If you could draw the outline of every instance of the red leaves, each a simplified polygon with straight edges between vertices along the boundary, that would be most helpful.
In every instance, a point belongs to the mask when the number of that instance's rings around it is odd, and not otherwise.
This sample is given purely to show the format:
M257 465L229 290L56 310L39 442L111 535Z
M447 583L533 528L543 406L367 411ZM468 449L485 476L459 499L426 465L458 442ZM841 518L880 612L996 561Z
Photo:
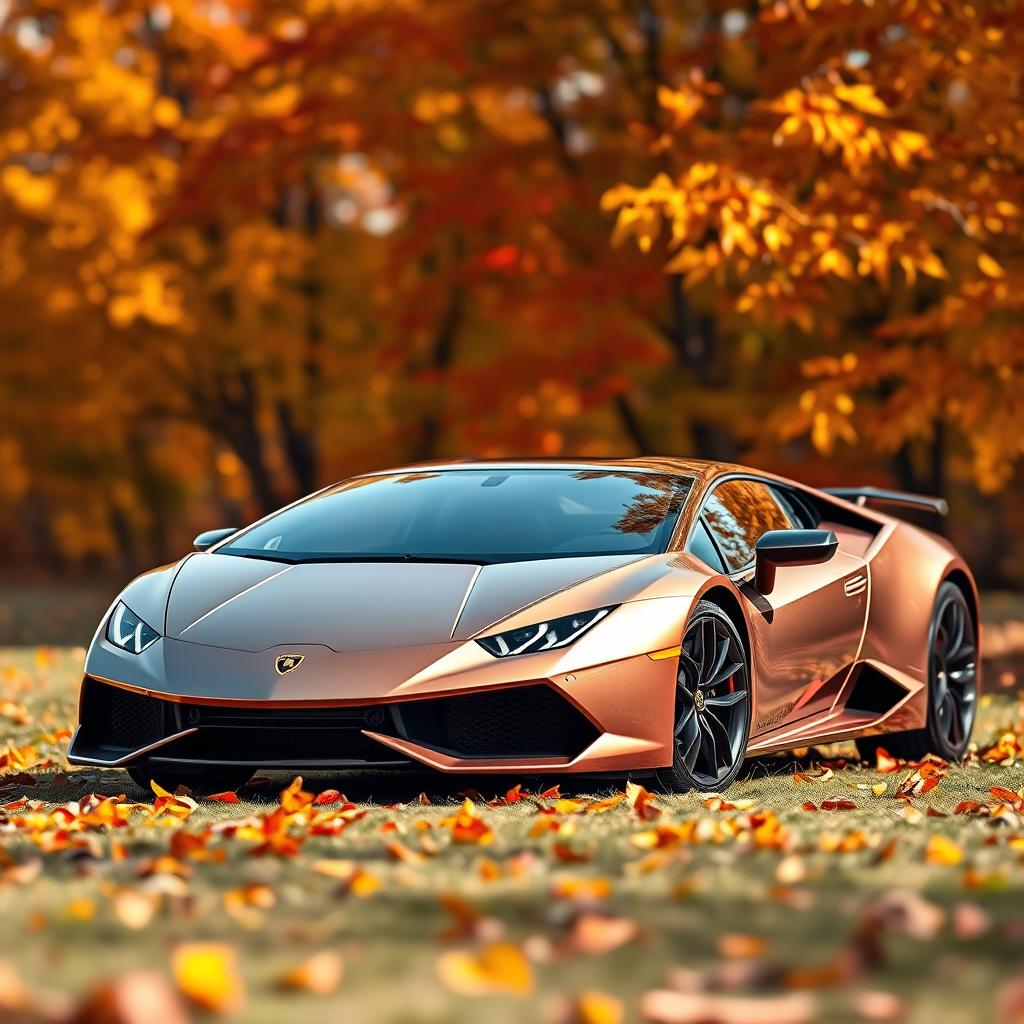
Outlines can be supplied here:
M920 796L932 790L946 777L948 766L943 762L925 761L919 765L902 780L897 788L896 795L900 797L910 798Z
M831 798L822 801L821 806L821 810L832 811L846 811L856 809L856 805L854 801L843 798Z
M230 791L224 791L219 793L211 794L206 797L207 801L217 803L237 804L240 802L236 792Z
M335 789L325 789L316 795L312 802L314 806L321 806L332 805L338 803L348 803L347 797L339 791Z
M881 773L891 773L897 771L900 765L900 761L892 756L882 747L878 747L876 751L876 770Z
M642 821L651 821L661 817L662 811L654 802L653 796L643 787L630 781L626 785L626 799L638 818Z
M456 814L441 821L441 826L451 830L453 840L458 843L464 843L486 845L493 841L493 832L488 824L478 816L476 806L472 800L467 797L460 809Z

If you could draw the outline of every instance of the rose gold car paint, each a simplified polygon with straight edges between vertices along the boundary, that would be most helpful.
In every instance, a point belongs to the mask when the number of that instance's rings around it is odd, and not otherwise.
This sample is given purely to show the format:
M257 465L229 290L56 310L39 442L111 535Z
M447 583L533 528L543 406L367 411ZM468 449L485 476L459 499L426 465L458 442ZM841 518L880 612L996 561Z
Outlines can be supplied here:
M670 762L677 654L683 628L697 602L712 591L728 593L736 604L751 653L752 717L751 752L764 752L871 731L920 727L925 718L928 625L938 586L955 569L963 573L978 601L968 569L947 542L878 512L816 494L834 513L840 551L823 565L780 568L772 595L757 595L748 572L734 579L714 572L682 548L707 489L724 476L743 474L773 481L778 478L732 466L666 458L544 464L686 474L694 478L668 553L660 555L567 558L483 566L436 563L341 563L292 565L204 552L139 578L125 591L124 600L147 621L164 620L164 637L140 655L126 655L105 642L102 625L88 657L87 673L112 684L174 701L252 707L319 707L387 703L542 682L563 694L601 730L596 740L570 762L500 758L466 761L368 730L375 740L433 767L449 771L615 771L665 766ZM614 611L567 648L506 659L493 658L473 637L609 605ZM852 672L858 662L873 665L904 688L908 696L886 714L874 717L844 710ZM303 654L303 664L283 677L275 672L274 659L281 653ZM436 471L468 465L450 462L429 467ZM535 464L508 462L506 468Z

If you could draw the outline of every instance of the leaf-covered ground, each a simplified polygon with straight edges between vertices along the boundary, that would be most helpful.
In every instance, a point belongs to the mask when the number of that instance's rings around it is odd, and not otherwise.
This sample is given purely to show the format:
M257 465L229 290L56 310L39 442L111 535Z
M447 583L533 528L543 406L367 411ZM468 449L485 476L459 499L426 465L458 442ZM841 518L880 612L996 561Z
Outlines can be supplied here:
M694 794L669 798L636 788L523 795L515 780L477 781L468 803L457 785L429 776L266 777L228 801L142 793L120 772L68 770L63 756L75 710L82 650L6 649L0 660L0 1019L165 1022L223 1014L254 1021L584 1021L596 1024L645 1020L736 1024L872 1020L974 1024L1024 1020L1023 723L1012 674L996 666L983 700L974 755L962 765L860 765L846 746L793 759L755 762L723 803Z

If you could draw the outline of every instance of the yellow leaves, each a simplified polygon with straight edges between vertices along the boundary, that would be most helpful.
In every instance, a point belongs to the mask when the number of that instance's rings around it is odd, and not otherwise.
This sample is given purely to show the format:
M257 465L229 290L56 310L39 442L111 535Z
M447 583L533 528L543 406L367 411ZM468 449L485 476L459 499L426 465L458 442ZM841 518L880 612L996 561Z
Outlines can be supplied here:
M24 212L35 214L42 213L53 204L57 193L57 179L54 175L35 174L22 165L15 164L6 166L0 174L0 186Z
M413 115L418 119L427 123L433 123L457 114L463 108L463 98L460 93L449 90L428 90L420 90L414 98L412 108Z
M108 315L115 326L127 327L140 318L160 326L173 326L181 322L183 294L178 284L172 280L173 270L164 266L152 266L123 272L116 279L117 292L112 296L107 306Z
M477 813L476 805L467 797L457 814L444 819L440 822L441 826L451 830L453 840L458 843L486 845L492 842L494 837L492 830Z
M302 790L302 776L297 776L292 782L280 795L280 807L287 814L295 814L310 806L314 800L313 794Z
M662 810L655 805L653 796L643 787L629 780L626 785L626 799L638 818L642 821L650 821L655 820L661 816Z
M834 89L834 95L841 101L863 112L874 116L887 117L891 115L890 110L876 94L873 86L866 84L858 84L856 85L837 85Z
M578 994L571 1003L566 1024L622 1024L625 1019L625 1010L622 1002L614 997L596 990L588 990Z
M187 796L177 796L166 791L155 782L151 780L150 786L156 797L153 806L153 817L157 818L163 815L170 816L184 821L198 806L195 800Z
M449 990L463 996L475 997L496 994L524 997L532 991L534 981L532 968L522 951L517 946L507 943L492 943L482 947L476 954L466 951L452 951L444 954L438 959L437 968L439 979Z
M979 254L977 261L979 269L988 277L993 278L1001 278L1005 276L1005 272L996 260L986 253L983 252Z
M171 959L172 974L179 990L192 1003L200 1009L217 1014L229 1014L240 1010L245 1000L245 988L238 969L237 954L234 948L226 944L214 942L204 943L198 942L179 945L174 949Z
M302 100L302 93L299 85L294 82L286 82L266 92L254 102L254 113L258 116L269 118L281 118L290 115Z
M964 853L961 847L952 840L940 834L930 836L925 849L925 859L927 863L945 866L954 866L960 864L964 858Z
M32 745L27 745L19 748L9 744L6 750L0 754L0 773L19 771L24 771L34 766L40 759L38 749Z
M672 115L673 125L676 130L684 128L702 109L704 101L703 96L697 91L687 86L679 89L672 89L663 85L658 87L658 103Z
M843 250L836 248L829 248L819 258L818 265L822 272L834 274L839 277L849 280L855 279L856 275L853 263Z

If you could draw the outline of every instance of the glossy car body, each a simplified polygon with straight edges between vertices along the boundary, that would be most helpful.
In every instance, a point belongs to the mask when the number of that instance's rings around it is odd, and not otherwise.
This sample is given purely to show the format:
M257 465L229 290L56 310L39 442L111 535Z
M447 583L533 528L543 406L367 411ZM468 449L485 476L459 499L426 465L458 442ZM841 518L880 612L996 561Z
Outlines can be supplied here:
M388 561L306 563L227 557L217 546L136 578L118 598L160 635L138 655L111 644L105 617L87 654L79 726L68 753L72 764L321 769L421 765L447 772L621 773L663 768L672 761L675 684L682 633L698 601L710 599L733 619L749 653L751 708L748 754L762 754L824 741L923 727L928 701L929 629L938 587L949 579L964 591L976 625L978 600L970 570L947 540L882 511L743 467L676 459L434 463L366 476L441 474L474 468L496 473L536 466L585 474L610 472L691 480L664 551L473 564ZM793 519L818 517L816 523L790 522L835 532L839 548L827 562L780 568L770 595L755 590L753 561L736 569L703 561L701 539L728 492L770 487ZM614 610L567 646L509 658L494 657L476 638L606 606Z

